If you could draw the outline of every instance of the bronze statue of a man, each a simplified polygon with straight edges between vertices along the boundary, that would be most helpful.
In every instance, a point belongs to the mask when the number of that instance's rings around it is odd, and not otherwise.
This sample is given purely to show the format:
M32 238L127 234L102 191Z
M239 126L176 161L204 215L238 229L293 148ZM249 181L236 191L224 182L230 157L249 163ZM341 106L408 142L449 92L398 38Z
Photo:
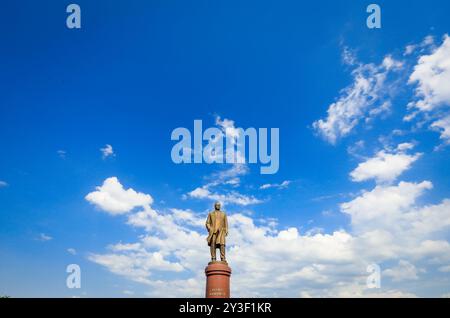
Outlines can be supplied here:
M211 259L212 263L216 261L216 249L220 247L220 253L221 261L226 262L225 255L225 246L226 244L225 239L228 234L228 226L226 213L220 210L221 206L219 202L216 202L214 206L215 210L209 213L206 222L206 227L209 233L207 240L209 246L210 246Z

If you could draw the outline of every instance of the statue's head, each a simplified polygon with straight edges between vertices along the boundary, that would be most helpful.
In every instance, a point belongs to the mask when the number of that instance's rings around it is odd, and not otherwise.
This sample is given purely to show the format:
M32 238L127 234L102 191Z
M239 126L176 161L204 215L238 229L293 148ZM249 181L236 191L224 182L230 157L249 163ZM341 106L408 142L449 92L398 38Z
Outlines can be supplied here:
M215 210L219 211L221 207L221 206L220 202L217 202L214 204Z

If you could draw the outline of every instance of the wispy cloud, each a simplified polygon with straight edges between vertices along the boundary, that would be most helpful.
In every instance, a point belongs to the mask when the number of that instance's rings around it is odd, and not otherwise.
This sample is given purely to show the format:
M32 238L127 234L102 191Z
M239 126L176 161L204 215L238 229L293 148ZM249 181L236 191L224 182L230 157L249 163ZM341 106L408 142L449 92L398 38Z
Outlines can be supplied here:
M411 112L404 117L405 121L411 121L419 115L424 115L425 121L430 123L430 128L440 132L440 137L444 144L450 144L450 84L450 53L450 37L445 35L440 46L435 47L433 41L428 41L427 44L431 53L420 55L417 63L414 67L414 70L410 76L408 84L415 85L415 99L408 104L409 111Z
M390 99L390 94L392 90L387 88L388 74L402 68L402 63L387 55L379 65L357 63L355 58L349 53L344 53L344 62L355 67L352 72L353 82L347 87L341 91L337 101L329 105L326 118L318 120L313 123L313 127L317 132L321 136L330 143L334 144L341 138L349 135L354 128L363 120L367 122L380 115L387 112L391 108Z
M57 152L58 156L62 159L65 159L67 154L68 153L64 150L57 150Z
M251 195L240 193L235 189L240 186L241 178L250 172L248 165L244 163L235 163L230 165L226 165L227 168L217 171L204 177L204 183L201 185L190 191L183 196L184 199L190 198L204 200L215 201L219 201L225 204L229 203L244 206L252 205L261 203L264 201ZM236 129L234 121L226 118L221 119L220 115L215 117L215 122L225 136L229 137L233 145L237 145L239 133L238 129ZM238 152L238 156L243 155Z
M123 293L124 295L133 296L135 294L134 291L126 290L124 290Z
M205 199L213 201L219 201L223 203L223 204L230 203L244 206L262 203L263 201L252 196L241 194L235 191L230 191L223 194L211 192L207 187L199 187L188 193L188 196L193 198L200 199Z
M77 251L73 248L69 248L68 247L67 252L72 255L76 255L77 253Z
M418 280L419 271L413 264L409 262L404 260L400 260L397 266L384 270L382 273L384 277L389 277L395 282L403 281L408 280Z
M217 171L205 177L208 182L205 187L211 187L221 185L225 185L227 184L235 186L239 185L242 177L248 174L250 170L246 164L234 164L229 168L225 168L227 169Z
M129 212L136 207L144 207L153 203L153 199L150 195L137 192L130 188L125 190L117 177L110 177L104 181L102 186L96 187L96 190L86 195L85 199L92 204L93 204L102 210L111 214L124 214Z
M53 237L51 237L51 236L44 233L40 233L38 237L35 239L43 242L49 241L53 239Z
M290 185L292 181L288 180L286 180L280 183L266 184L261 185L259 188L259 189L264 190L272 188L281 189L286 189Z
M106 144L105 147L101 148L100 149L100 150L102 154L102 158L105 159L109 157L114 157L115 155L113 148L110 144Z

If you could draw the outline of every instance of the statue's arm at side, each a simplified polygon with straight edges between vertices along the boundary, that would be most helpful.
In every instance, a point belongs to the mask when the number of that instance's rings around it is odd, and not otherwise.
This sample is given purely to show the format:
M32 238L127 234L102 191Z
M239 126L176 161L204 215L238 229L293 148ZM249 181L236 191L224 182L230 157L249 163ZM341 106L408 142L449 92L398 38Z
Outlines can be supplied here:
M209 213L205 224L205 225L208 231L209 232L210 232L211 222L211 217Z
M225 234L227 237L228 233L228 223L226 213L224 218L225 228Z

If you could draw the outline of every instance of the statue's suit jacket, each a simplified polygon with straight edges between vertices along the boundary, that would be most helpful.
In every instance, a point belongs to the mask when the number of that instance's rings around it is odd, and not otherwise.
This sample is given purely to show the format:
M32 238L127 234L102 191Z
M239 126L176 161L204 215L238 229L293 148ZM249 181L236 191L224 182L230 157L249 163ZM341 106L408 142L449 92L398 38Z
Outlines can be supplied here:
M213 235L216 234L216 238L215 242L216 244L225 245L225 238L228 232L228 228L227 217L225 213L221 211L211 211L208 215L206 222L206 227L209 232L207 239L208 245L210 246L212 242Z

